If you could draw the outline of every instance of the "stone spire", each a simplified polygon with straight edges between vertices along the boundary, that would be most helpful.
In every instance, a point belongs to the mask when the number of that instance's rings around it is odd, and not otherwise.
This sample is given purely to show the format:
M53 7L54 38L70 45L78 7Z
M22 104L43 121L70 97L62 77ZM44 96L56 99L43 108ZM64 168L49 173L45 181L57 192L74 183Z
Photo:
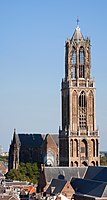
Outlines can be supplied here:
M16 132L16 129L14 127L13 140L14 142L19 145L20 143L18 135Z
M83 40L84 40L84 38L80 30L80 28L78 24L77 25L77 26L73 35L72 39L70 40L73 40L77 43Z

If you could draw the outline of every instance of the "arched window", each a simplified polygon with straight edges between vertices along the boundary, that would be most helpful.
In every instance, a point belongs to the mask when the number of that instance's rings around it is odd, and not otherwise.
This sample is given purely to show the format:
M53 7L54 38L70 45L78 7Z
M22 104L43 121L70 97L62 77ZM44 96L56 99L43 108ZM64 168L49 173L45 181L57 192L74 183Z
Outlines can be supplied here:
M74 46L72 49L72 65L76 65L76 50Z
M72 129L75 133L77 129L77 122L78 112L77 108L78 110L78 99L77 92L74 90L72 94L72 100L73 104L72 109Z
M72 158L73 156L73 140L71 138L70 145L70 154Z
M44 158L44 163L49 166L55 166L55 155L53 151L51 150L53 149L48 149L47 154Z
M71 168L73 166L73 162L71 160Z
M88 157L88 147L87 142L84 138L81 143L81 157L85 159Z
M86 92L82 91L79 97L79 106L85 108L86 106L86 98L85 93Z
M88 98L87 103L88 118L88 121L89 131L92 132L94 131L94 96L92 91L90 91L87 98Z
M78 162L76 160L74 163L74 166L78 167Z
M88 166L87 162L83 161L85 162L82 162L83 167L84 166Z
M98 166L98 161L96 161L96 166Z
M77 57L76 50L73 46L72 51L72 77L73 79L76 78L76 67Z
M91 163L92 166L95 166L95 162L93 160Z
M86 127L86 98L85 93L86 92L82 91L79 97L79 124L81 129L85 129Z
M78 142L76 138L74 141L74 144L75 156L78 157Z
M90 140L92 141L92 156L95 157L95 143L94 139Z
M96 155L98 158L98 150L99 152L98 143L98 139L96 139Z
M80 49L80 53L79 55L80 57L79 56L80 60L80 65L84 65L84 50L82 46Z
M84 50L82 46L79 51L79 78L84 78L84 73L85 75L84 70Z

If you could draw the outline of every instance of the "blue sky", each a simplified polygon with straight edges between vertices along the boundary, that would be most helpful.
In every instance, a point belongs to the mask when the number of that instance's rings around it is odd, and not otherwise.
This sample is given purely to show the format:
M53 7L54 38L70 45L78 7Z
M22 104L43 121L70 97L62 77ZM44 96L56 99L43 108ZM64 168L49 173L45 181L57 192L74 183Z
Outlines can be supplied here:
M107 0L93 0L88 1L84 0L45 0L1 0L0 3L0 143L7 152L13 135L13 129L16 128L17 132L30 133L47 133L51 132L55 133L58 132L58 128L61 123L61 117L60 86L61 80L64 76L64 44L67 37L71 38L76 26L76 20L79 16L81 32L82 32L84 36L89 36L91 40L92 66L92 77L95 77L97 91L96 96L97 104L96 108L97 116L97 125L100 131L100 150L107 150L107 136L106 138L107 130L107 91L106 87L107 83L107 35Z

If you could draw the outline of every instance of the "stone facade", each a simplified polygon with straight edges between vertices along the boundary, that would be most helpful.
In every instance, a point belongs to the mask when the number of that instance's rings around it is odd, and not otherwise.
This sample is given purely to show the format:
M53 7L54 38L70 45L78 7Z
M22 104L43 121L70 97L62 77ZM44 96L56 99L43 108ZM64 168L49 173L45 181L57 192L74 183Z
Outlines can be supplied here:
M18 167L21 162L24 163L30 162L31 163L37 162L39 165L44 164L50 166L57 166L58 164L59 156L58 158L59 152L58 134L48 134L44 135L40 134L18 134L17 135L16 130L14 130L13 138L9 149L9 157L8 166L8 170L15 169L19 168Z
M58 166L59 158L59 142L58 135L55 135L47 134L45 138L45 140L42 146L42 153L43 151L42 155L43 159L43 163L45 163L45 165L52 166Z
M88 37L85 39L82 34L78 25L71 39L67 39L65 46L65 77L62 81L61 89L62 97L62 127L59 131L59 137L54 135L48 134L44 136L40 134L18 134L14 131L13 139L10 146L9 153L9 169L17 169L21 161L22 162L35 162L42 163L46 165L55 166L59 165L62 166L86 166L91 165L96 166L100 165L99 144L99 132L96 126L96 92L95 81L91 77L91 47L90 40Z
M91 57L90 46L91 48L90 40L88 37L85 39L82 34L79 26L77 26L73 35L71 39L67 39L65 46L65 77L62 81L61 89L62 97L62 128L59 132L59 164L62 166L83 166L91 165L96 166L100 165L99 148L99 132L96 126L96 94L95 81L91 77Z

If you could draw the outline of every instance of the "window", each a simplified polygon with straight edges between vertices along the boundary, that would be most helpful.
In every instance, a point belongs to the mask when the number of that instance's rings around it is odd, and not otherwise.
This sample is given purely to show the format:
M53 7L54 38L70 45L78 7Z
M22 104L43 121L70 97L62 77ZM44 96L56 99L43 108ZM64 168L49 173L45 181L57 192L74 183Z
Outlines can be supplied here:
M81 143L81 155L83 158L87 158L88 156L88 147L87 142L84 138Z
M76 63L76 50L73 46L72 55L72 65L75 65Z
M80 65L84 65L84 50L82 46L80 49L79 57L80 55Z
M76 138L74 141L75 154L76 157L78 157L78 142Z
M81 129L85 129L86 127L86 99L84 91L82 91L79 97L79 124Z
M90 140L92 141L92 156L95 157L95 143L94 139Z
M79 78L84 78L84 50L82 46L79 51Z
M82 91L79 98L79 106L82 107L86 107L86 99L84 91Z
M73 157L73 140L71 138L70 145L70 149L71 157Z
M73 46L72 53L72 77L73 79L76 78L76 65L77 59L76 50Z
M98 158L98 151L99 153L98 144L98 139L96 139L96 155Z

